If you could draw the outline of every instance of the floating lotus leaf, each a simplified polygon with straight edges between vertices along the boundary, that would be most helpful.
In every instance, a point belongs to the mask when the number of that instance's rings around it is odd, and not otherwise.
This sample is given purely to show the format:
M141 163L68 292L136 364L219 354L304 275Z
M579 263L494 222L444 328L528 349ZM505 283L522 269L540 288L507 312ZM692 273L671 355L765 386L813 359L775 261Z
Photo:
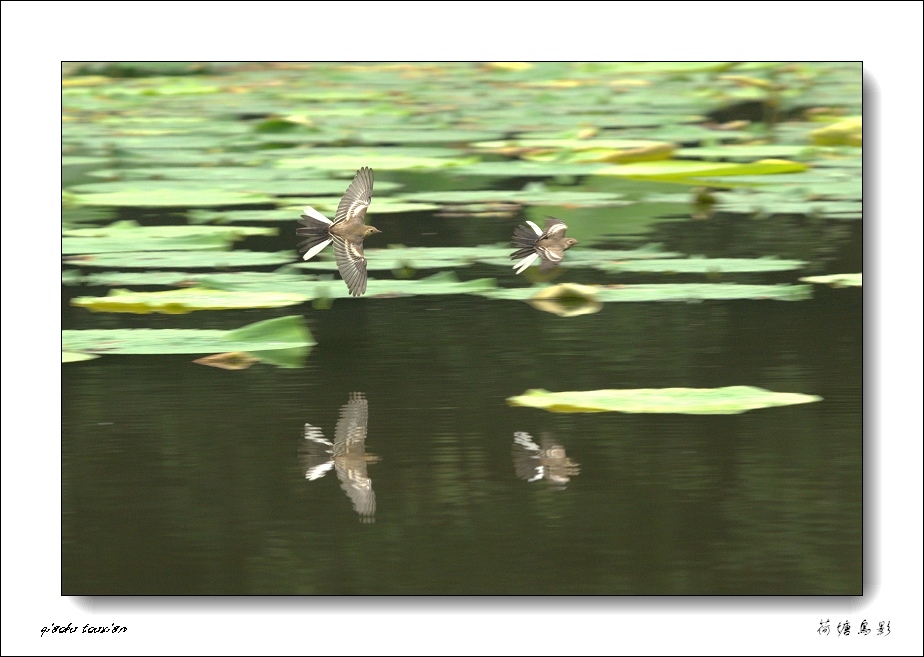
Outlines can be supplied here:
M161 180L204 181L219 182L223 185L232 181L236 183L244 182L248 183L285 180L303 180L307 178L322 177L326 173L318 171L296 171L256 166L177 166L173 167L160 166L139 168L111 170L105 169L95 171L89 175L110 180L127 181L157 181Z
M67 351L62 351L62 363L77 362L94 359L99 357L99 355Z
M563 283L542 289L527 300L530 305L539 310L563 317L570 317L599 312L603 308L603 304L596 297L597 288L593 286L582 285L570 283Z
M608 148L604 147L588 148L572 151L550 151L528 152L521 156L525 159L537 162L551 162L622 163L629 163L667 160L673 156L677 148L675 144L665 143L650 143L646 145L633 148Z
M111 290L107 297L79 297L71 300L72 305L98 312L124 312L140 314L155 312L170 314L183 314L200 310L219 310L253 308L271 308L295 305L310 300L308 296L291 293L225 291L205 288L185 288L185 289L154 292L136 292L120 289Z
M622 194L613 193L563 190L549 190L541 188L517 191L499 190L469 190L413 193L401 196L401 200L414 202L421 201L439 204L470 203L513 203L525 205L570 206L593 207L623 205Z
M224 224L242 222L275 222L295 220L300 216L306 204L315 205L320 199L312 198L307 203L278 209L248 210L213 210L191 209L187 214L190 222L197 225L206 224ZM289 203L291 199L286 198L284 202Z
M225 273L218 272L152 271L104 272L91 273L75 276L69 283L93 286L143 286L147 285L166 286L187 286L194 285L217 289L235 289L235 286L246 284L262 285L266 291L274 291L271 285L297 284L315 278L309 275L287 271L287 266L273 272L262 272L244 271Z
M688 160L669 160L657 162L644 162L614 166L595 172L600 175L609 175L631 177L641 179L674 179L694 177L717 176L761 176L805 171L809 166L801 163L784 160L769 159L744 164L707 162Z
M682 255L678 253L661 251L659 245L647 245L638 249L631 250L575 249L569 250L562 264L564 268L605 268L608 263L616 263L627 264L623 261L650 260L662 261ZM510 257L512 247L482 246L472 250L478 262L499 266L512 267L514 261ZM569 236L571 231L569 223Z
M76 351L98 354L146 354L219 353L231 351L245 351L249 353L309 347L315 343L301 316L289 316L259 322L231 331L196 329L116 329L62 330L63 351Z
M329 155L315 154L298 157L285 158L278 160L277 166L283 169L316 169L339 172L355 172L358 167L357 163L369 166L375 171L389 171L409 169L424 169L428 170L446 168L456 168L479 161L477 157L461 157L451 158L404 155L399 153L387 154L372 154L364 157L351 155ZM380 189L379 184L375 184L376 191Z
M98 197L113 195L138 195L146 199L169 198L169 194L177 194L182 201L154 203L133 202L124 205L156 205L193 206L268 203L274 200L266 196L257 196L261 193L277 195L306 196L342 194L349 184L348 180L336 180L305 176L301 178L292 177L283 179L238 179L202 181L198 180L124 180L77 185L70 189L77 194L78 203L87 196L93 196L96 205L101 205ZM375 185L377 193L397 189L401 186L393 182L381 181ZM247 194L251 197L217 201L211 201L212 194L221 199L221 195ZM199 193L204 200L187 202ZM117 203L104 203L112 206Z
M509 265L511 248L490 245L472 247L413 247L365 248L368 271L385 271L400 270L407 267L415 269L432 269L464 267L486 259L498 259L505 258L504 263ZM316 257L310 260L297 263L294 267L311 270L333 271L337 269L336 263L330 259L320 260ZM326 258L333 258L332 254L326 254Z
M810 135L813 143L820 145L831 146L842 145L862 147L862 117L854 117L845 119L811 132Z
M681 388L606 390L554 392L538 389L528 390L522 395L511 397L507 400L510 405L540 408L554 412L613 412L638 413L725 414L736 414L754 409L808 403L823 400L819 396L796 393L780 393L749 386L731 386L711 389Z
M278 234L278 229L274 227L224 226L181 225L173 226L142 226L133 220L115 222L106 226L65 230L63 234L69 237L92 237L96 238L115 237L130 238L140 240L149 240L175 238L187 238L203 236L218 236L229 242L249 236L259 235L272 236Z
M116 191L93 193L78 193L73 195L73 201L78 204L96 206L137 207L185 207L264 204L271 203L274 199L263 194L219 189L176 189L170 187L157 189Z
M499 137L501 133L460 129L421 129L413 130L396 128L392 129L375 129L363 128L355 131L350 140L365 144L469 144Z
M441 207L433 203L424 203L408 202L404 199L397 199L389 197L374 197L372 204L369 208L367 216L369 220L377 214L399 214L411 212L432 211ZM292 205L282 209L289 213L289 218L297 219L302 213L307 204L332 218L335 213L342 197L332 197L307 198L297 205ZM286 198L287 203L293 200ZM379 183L375 183L377 189Z
M750 285L726 283L724 284L662 284L640 285L605 285L587 286L595 289L595 298L602 302L633 302L723 300L741 299L794 301L810 299L812 295L812 287L808 285ZM538 292L536 288L526 288L499 288L476 293L490 298L506 300L528 300Z
M807 263L803 261L768 258L737 259L731 258L682 258L635 260L620 262L618 258L608 256L607 251L597 250L600 260L592 266L596 269L607 271L677 273L722 273L787 271L804 267Z
M294 260L295 252L252 252L244 250L232 251L162 251L156 252L140 251L93 254L71 257L68 261L83 267L94 267L152 269L217 268L230 267L249 267L281 264Z
M668 159L676 151L676 146L670 143L641 140L599 139L543 139L527 138L525 139L489 142L483 142L472 145L477 149L495 153L510 155L541 162L555 161L576 162L626 162Z
M612 167L606 164L555 162L532 162L520 160L510 160L498 162L481 162L458 167L451 172L455 175L462 176L478 176L507 178L522 177L548 177L592 175L609 171Z
M811 156L817 149L808 146L780 144L729 144L717 146L684 148L676 152L679 158L691 158L701 160L722 160L747 162L755 159L778 158L797 158L803 160Z
M810 283L824 284L835 288L844 287L862 287L862 273L854 273L852 274L839 274L812 276L800 278L799 280Z
M221 250L229 248L229 240L223 235L200 235L181 237L152 239L120 237L63 237L61 241L61 251L63 255L84 254L95 254L125 252L134 252L142 245L148 251L182 251Z
M367 290L363 298L381 298L422 295L481 294L497 288L494 279L479 279L461 282L452 272L441 272L427 278L411 280L397 279L392 280L368 278L367 283ZM349 288L339 278L325 281L307 281L298 287L304 287L305 293L317 299L350 298Z

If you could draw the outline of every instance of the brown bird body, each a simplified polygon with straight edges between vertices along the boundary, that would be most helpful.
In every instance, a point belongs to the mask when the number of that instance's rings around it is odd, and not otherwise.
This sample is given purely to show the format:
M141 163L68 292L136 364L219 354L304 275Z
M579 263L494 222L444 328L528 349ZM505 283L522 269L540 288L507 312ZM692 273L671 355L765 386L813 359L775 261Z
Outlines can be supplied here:
M381 232L373 226L364 224L365 214L370 204L373 185L373 169L365 167L359 169L340 202L334 220L330 220L309 205L299 220L305 227L296 229L296 235L306 237L298 246L304 260L309 259L333 242L336 262L341 275L353 296L360 296L365 292L367 279L363 240L369 235Z
M513 245L519 248L511 254L511 259L524 259L513 266L518 275L537 259L541 258L540 271L547 272L551 270L560 263L566 250L579 242L575 239L564 237L568 226L562 221L553 217L548 217L544 230L540 230L535 223L527 220L528 227L523 225L518 226L514 233L512 241Z

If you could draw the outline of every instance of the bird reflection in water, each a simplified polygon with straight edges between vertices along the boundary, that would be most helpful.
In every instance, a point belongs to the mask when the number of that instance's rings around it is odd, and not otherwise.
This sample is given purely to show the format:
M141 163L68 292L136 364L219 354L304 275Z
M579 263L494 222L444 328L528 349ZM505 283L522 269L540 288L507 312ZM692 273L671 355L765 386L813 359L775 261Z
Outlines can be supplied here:
M570 478L580 473L579 465L567 457L564 447L556 443L547 433L543 432L540 441L540 445L536 445L529 433L523 432L515 432L512 453L515 471L518 478L531 482L544 479L552 489L559 490L564 489Z
M375 512L375 496L367 470L367 464L379 461L379 457L365 453L365 443L367 432L368 406L364 393L350 393L350 400L341 407L333 444L325 439L319 428L306 423L304 429L304 439L300 448L300 456L306 479L312 481L322 478L330 469L335 469L343 489L349 497L362 523L373 523Z

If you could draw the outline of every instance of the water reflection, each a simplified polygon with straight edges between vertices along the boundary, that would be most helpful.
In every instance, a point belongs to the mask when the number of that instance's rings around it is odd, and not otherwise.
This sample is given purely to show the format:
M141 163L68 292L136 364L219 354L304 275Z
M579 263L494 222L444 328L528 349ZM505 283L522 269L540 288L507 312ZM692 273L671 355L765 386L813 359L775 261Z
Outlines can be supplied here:
M330 469L335 469L343 489L349 497L362 523L373 523L375 512L375 495L367 470L367 464L377 462L381 458L365 452L365 442L367 435L368 404L363 392L350 393L350 400L341 407L333 444L325 439L319 428L307 423L304 429L304 440L300 447L300 456L306 479L312 481L322 478Z
M512 454L515 471L518 478L531 482L545 479L552 490L563 490L572 477L580 474L579 465L567 457L564 447L556 443L547 432L543 432L540 439L540 445L536 445L529 433L523 432L515 432Z

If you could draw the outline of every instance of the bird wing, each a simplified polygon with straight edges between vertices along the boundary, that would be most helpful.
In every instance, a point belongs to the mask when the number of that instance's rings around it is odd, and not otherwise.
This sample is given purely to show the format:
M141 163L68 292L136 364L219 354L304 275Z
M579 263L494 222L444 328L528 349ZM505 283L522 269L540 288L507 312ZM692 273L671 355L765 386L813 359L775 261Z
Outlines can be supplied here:
M539 448L531 439L530 433L522 432L516 432L514 435L514 443L512 447L512 456L516 477L531 482L543 478L543 469L539 457Z
M335 443L338 453L360 453L348 448L363 448L367 435L368 411L368 403L363 392L352 392L348 402L341 407L339 419L335 431Z
M559 219L552 217L548 217L540 239L550 237L561 232L563 237L563 232L567 229L567 225Z
M540 246L536 246L535 251L541 256L542 261L539 267L540 271L546 272L554 268L563 258L563 250L559 248Z
M333 445L324 438L319 428L306 423L304 430L304 440L300 446L299 451L300 460L305 473L306 478L313 481L320 478L333 467L331 456Z
M366 268L366 261L361 241L353 241L331 232L335 257L339 271L353 296L360 296L365 292L367 279Z
M372 488L371 480L367 475L366 464L364 460L356 460L350 459L348 463L343 463L341 459L336 462L337 473L341 483L341 488L346 492L352 503L354 509L360 516L361 521L365 523L373 522L376 508L375 494Z
M371 168L364 167L358 170L353 180L345 192L339 204L333 223L335 225L342 223L350 224L357 223L363 223L366 211L370 204L373 186L373 173Z

